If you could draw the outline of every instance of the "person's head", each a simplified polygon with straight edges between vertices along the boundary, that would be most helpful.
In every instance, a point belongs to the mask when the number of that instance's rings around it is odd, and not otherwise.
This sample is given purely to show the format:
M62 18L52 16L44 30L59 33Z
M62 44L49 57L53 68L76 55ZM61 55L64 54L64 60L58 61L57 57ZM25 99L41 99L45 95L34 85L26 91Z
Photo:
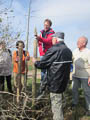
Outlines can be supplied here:
M64 41L64 33L62 32L56 32L56 33L52 35L52 43L53 45L61 41Z
M18 50L19 44L20 43L21 43L24 49L25 47L25 46L24 42L20 40L21 41L17 41L16 43L16 47Z
M84 36L83 36L79 38L77 42L77 47L81 50L85 48L86 48L87 42L88 44L88 39Z
M1 43L0 44L0 49L4 48L3 47Z
M5 41L0 41L0 49L5 49L6 48L6 44Z
M52 25L52 21L48 19L45 19L44 24L44 29L45 31L49 30Z

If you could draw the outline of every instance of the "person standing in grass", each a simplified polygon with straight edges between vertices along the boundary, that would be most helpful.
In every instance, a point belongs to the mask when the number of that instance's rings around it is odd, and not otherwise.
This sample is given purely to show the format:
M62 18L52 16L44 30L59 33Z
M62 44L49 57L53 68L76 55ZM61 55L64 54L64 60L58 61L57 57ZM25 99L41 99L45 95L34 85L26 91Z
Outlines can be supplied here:
M47 84L50 94L51 104L53 116L53 120L64 120L62 106L62 94L65 90L66 89L70 74L70 66L72 62L72 53L70 49L65 45L64 40L64 33L62 32L58 32L52 35L52 42L53 46L47 50L47 51L43 57L40 61L36 61L35 57L34 59L33 57L33 62L36 68L43 69L47 69Z
M84 36L83 36L79 38L77 42L77 50L76 48L73 52L73 59L75 70L74 74L73 72L72 81L72 101L73 105L72 103L72 108L75 108L77 106L78 102L78 95L79 97L78 93L78 89L82 86L82 89L83 87L86 103L86 115L89 115L90 117L90 50L87 48L86 47L88 43L88 39Z
M12 71L12 55L10 49L7 49L7 47L5 41L3 40L4 41L0 41L0 91L4 91L5 87L4 83L5 85L5 78L7 82L7 85L8 91L12 93L13 92L12 89L11 81Z
M51 27L52 25L52 21L48 19L45 19L44 24L44 28L45 29L41 30L41 33L39 37L37 34L36 39L38 40L39 52L41 60L43 58L43 54L44 56L45 54L50 47L52 46L52 36L55 32L54 31ZM41 69L41 87L40 92L42 92L42 88L44 87L42 87L45 83L44 82L44 78L46 73L46 69Z
M30 60L29 52L24 50L25 46L23 41L18 41L17 40L16 45L17 50L15 52L14 50L13 57L13 67L14 81L14 87L16 90L18 81L17 79L18 71L18 65L19 57L18 53L19 49L18 46L19 48L19 43L21 43L23 47L22 49L23 51L22 60L21 73L21 80L22 90L26 89L26 83L25 79L26 81L25 76L25 69L26 69L26 74L28 71L28 66L26 66L26 68L25 67L25 60L28 61Z

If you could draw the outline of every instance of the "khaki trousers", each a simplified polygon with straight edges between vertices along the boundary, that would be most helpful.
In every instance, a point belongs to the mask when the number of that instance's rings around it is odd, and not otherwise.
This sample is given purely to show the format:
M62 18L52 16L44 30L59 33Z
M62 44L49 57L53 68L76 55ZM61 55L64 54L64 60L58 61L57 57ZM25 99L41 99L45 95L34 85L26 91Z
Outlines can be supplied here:
M62 94L50 93L51 104L53 116L53 120L64 120L62 106Z

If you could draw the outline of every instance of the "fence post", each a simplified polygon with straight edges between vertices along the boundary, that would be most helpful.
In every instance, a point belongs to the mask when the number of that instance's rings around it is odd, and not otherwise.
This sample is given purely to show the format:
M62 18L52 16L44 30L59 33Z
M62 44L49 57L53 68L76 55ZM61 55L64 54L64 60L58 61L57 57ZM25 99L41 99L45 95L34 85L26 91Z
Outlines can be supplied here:
M33 73L32 86L32 106L36 105L35 104L36 90L36 80L37 74L37 70L33 64ZM35 38L34 43L34 53L33 57L37 58L37 39ZM37 35L37 31L35 27L34 34L36 36Z
M17 98L16 99L18 100L16 100L18 104L20 100L20 95L22 87L21 82L21 72L22 62L23 48L23 44L21 43L19 43L18 49L19 47L18 54L19 58L18 65L18 72L16 80L17 82L16 81L17 85L17 91L16 89L17 93Z

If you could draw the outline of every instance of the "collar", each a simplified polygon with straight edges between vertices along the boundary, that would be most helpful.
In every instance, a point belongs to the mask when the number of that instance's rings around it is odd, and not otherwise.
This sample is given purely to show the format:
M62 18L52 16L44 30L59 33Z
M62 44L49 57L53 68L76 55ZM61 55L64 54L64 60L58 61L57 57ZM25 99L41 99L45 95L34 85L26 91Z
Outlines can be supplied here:
M44 30L40 31L41 33L46 32L48 32L53 29L50 28L46 31Z

